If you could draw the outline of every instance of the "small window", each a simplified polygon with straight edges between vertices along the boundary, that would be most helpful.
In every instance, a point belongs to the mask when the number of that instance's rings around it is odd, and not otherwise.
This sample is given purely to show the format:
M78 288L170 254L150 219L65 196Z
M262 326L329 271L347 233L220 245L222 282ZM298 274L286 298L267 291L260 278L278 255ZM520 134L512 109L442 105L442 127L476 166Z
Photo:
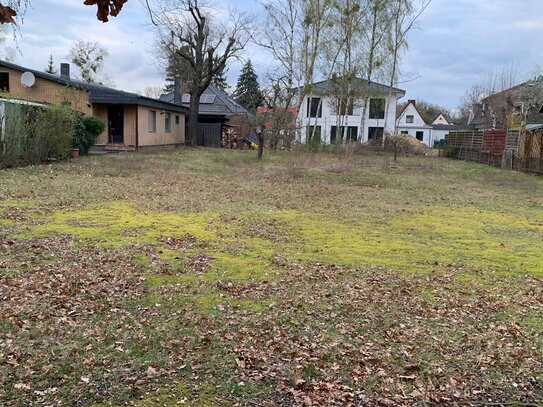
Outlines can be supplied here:
M156 111L149 110L149 132L156 132Z
M418 131L417 130L416 135L417 140L422 141L423 141L424 136L424 132L422 131Z
M175 124L178 125L180 124L180 119L179 115L176 115L175 118Z
M414 123L414 115L406 115L406 123L410 124Z
M167 132L167 133L171 132L171 113L167 112L165 114L165 132Z
M408 131L401 131L401 134L407 135L408 133L409 135Z
M308 98L307 107L307 117L312 118L321 118L322 116L322 107L321 98Z
M377 99L370 99L370 105L369 118L372 119L384 119L385 111L385 99L381 98Z
M0 92L8 92L10 91L9 74L10 73L3 72L1 73L0 74Z

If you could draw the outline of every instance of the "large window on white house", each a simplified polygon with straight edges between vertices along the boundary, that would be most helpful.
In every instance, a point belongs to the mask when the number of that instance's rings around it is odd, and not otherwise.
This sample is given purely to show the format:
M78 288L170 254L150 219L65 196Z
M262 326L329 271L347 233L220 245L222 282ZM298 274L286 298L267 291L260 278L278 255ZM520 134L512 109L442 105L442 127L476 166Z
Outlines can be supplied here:
M319 144L321 141L321 126L306 126L306 137L307 143Z
M167 133L171 132L171 113L167 112L165 114L165 132L167 132Z
M148 126L149 132L156 132L156 111L150 110L149 111L149 121Z
M338 97L337 104L339 107L339 115L345 116L346 115L353 115L354 109L354 98L340 99Z
M411 124L415 123L414 122L414 115L406 115L406 123Z
M370 99L369 119L384 119L385 113L385 99L381 98L377 98L379 99Z
M354 126L349 126L347 129L347 135L346 139L349 141L357 141L358 137L358 127Z
M321 118L322 116L322 105L321 98L313 98L309 97L307 103L307 117L310 118Z
M379 139L383 137L384 132L384 128L382 127L369 127L368 130L368 140L375 139Z
M330 131L330 142L331 144L340 143L342 139L344 131L344 126L340 126L338 132L338 127L336 126L331 126Z

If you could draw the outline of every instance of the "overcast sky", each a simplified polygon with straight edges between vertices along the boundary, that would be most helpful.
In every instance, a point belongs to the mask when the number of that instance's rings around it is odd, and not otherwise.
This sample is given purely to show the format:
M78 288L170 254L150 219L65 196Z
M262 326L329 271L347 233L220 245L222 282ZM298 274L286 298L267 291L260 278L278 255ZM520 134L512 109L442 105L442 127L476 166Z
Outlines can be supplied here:
M433 0L409 39L409 49L404 58L403 69L405 79L418 78L399 85L407 91L405 99L422 99L452 108L456 107L465 89L478 82L484 74L493 68L514 63L520 74L520 79L527 79L543 61L541 42L543 35L543 0ZM100 41L110 52L106 71L118 89L137 92L149 85L162 85L164 74L153 55L153 32L146 24L146 14L139 0L129 0L120 15L105 24L95 20L96 8L82 5L83 0L36 0L28 11L20 28L22 37L18 41L20 52L15 55L15 62L28 68L42 69L46 66L49 54L53 54L56 64L66 61L72 43L79 39ZM246 56L252 59L259 74L263 77L269 61L256 47L251 47ZM254 0L219 0L223 4L236 4L239 9L258 13L260 8ZM239 72L239 66L231 66L227 79L234 86Z

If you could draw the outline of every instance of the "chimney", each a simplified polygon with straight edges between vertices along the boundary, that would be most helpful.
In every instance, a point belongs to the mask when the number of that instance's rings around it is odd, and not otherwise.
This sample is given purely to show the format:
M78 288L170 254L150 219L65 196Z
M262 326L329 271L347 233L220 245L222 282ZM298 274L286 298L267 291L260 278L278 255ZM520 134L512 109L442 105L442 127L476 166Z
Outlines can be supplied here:
M70 64L66 63L61 63L60 68L60 74L61 78L69 80L70 78Z
M174 96L174 104L178 105L182 104L181 83L181 78L177 76L174 79L174 92L173 90Z
M412 104L415 108L416 106L416 100L410 99L412 100L408 100L408 104Z

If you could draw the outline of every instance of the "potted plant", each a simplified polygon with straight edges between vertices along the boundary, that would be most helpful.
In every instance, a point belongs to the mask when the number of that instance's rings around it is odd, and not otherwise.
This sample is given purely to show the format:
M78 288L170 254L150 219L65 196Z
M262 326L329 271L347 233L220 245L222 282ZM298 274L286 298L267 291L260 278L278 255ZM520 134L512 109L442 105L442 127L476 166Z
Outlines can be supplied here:
M75 147L72 147L70 152L70 156L71 158L75 158L79 156L79 148Z

